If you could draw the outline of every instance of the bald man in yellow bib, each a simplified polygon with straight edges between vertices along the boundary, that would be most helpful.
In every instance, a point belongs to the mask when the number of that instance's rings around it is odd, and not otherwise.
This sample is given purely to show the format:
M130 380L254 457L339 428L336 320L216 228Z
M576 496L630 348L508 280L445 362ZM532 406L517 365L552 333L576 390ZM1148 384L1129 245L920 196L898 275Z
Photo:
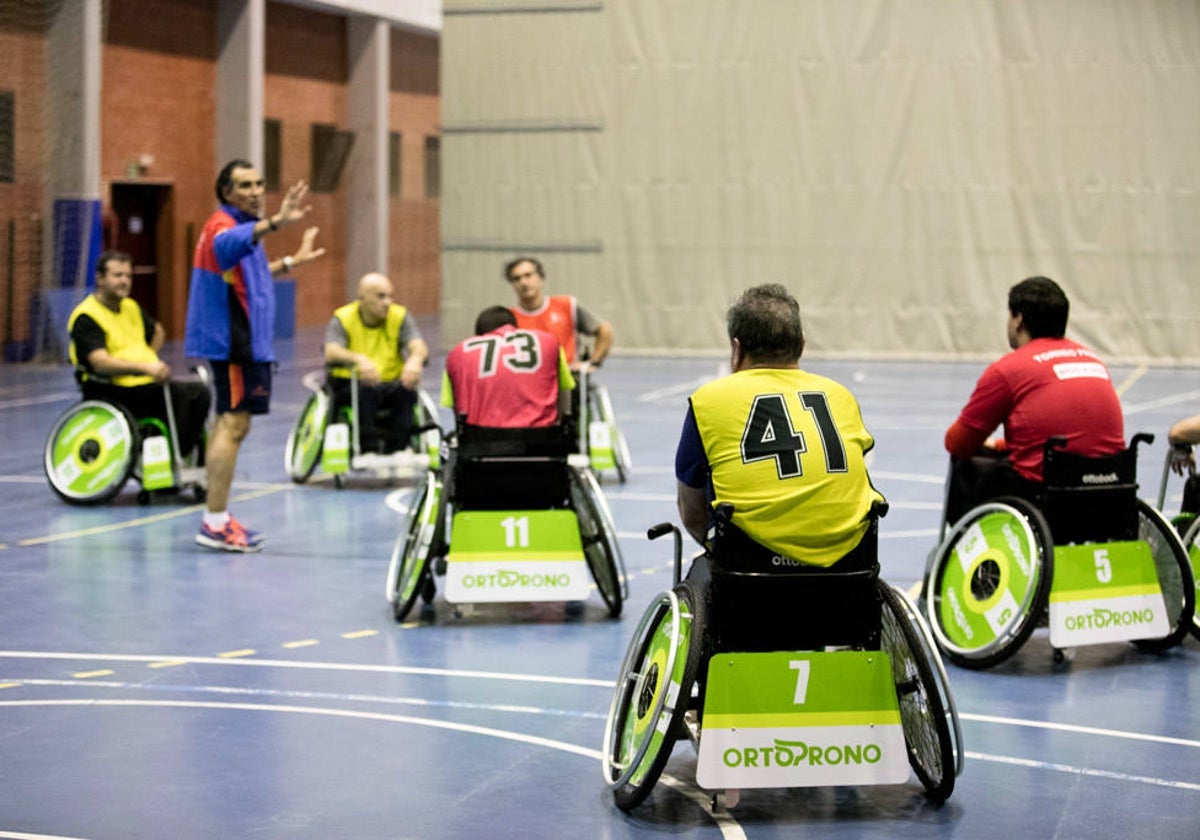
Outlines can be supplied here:
M356 300L336 309L326 328L324 349L325 361L333 366L331 377L335 402L349 405L351 368L357 371L359 382L358 421L362 450L388 452L408 446L412 417L423 368L429 352L415 321L405 307L394 302L394 288L389 278L379 273L369 273L360 278Z

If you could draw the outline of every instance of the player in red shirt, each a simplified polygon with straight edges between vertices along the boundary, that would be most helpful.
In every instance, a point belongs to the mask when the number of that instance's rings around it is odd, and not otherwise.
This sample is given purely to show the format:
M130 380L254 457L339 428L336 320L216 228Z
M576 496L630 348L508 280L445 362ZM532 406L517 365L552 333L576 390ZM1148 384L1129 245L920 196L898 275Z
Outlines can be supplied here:
M470 425L497 428L545 427L558 423L568 402L567 395L575 384L562 349L554 336L544 331L517 328L516 319L510 310L502 306L493 306L480 313L475 326L476 336L465 340L452 349L447 356L441 394L442 404L451 408Z
M1091 350L1065 337L1070 302L1056 282L1044 277L1030 277L1011 287L1008 296L1009 317L1007 331L1011 352L989 366L980 377L969 400L944 437L946 449L953 457L945 521L951 523L976 504L1003 494L1034 498L1042 480L1042 463L1045 441L1054 436L1066 437L1066 451L1092 457L1113 454L1125 448L1122 408L1106 366ZM1004 438L988 441L989 435L1003 424Z

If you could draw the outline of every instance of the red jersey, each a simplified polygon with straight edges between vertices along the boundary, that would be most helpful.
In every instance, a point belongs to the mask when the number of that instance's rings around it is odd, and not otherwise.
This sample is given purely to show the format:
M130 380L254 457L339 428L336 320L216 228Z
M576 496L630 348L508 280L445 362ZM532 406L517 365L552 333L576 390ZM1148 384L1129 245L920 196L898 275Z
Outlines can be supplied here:
M1070 339L1036 338L996 361L984 371L957 422L986 436L1003 422L1006 447L1015 470L1024 478L1041 482L1044 444L1053 435L1067 438L1066 450L1089 457L1112 454L1125 448L1122 408L1105 364L1091 351Z
M556 338L563 349L568 362L574 362L576 357L577 305L574 296L547 296L538 310L530 312L519 307L512 307L511 310L516 318L518 327L522 329L540 330L549 333Z
M536 330L520 329L507 324L494 331L465 340L451 350L446 359L441 399L443 405L450 407L470 425L509 428L550 426L558 421L558 396L561 389L572 389L574 380L558 342L552 334Z

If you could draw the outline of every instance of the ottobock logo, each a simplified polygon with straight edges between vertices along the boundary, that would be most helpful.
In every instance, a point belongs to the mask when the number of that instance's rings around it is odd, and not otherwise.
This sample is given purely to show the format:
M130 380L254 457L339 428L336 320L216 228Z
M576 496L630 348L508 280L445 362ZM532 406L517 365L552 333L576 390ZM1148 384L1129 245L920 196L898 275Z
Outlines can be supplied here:
M1074 615L1066 615L1065 620L1065 626L1067 630L1079 630L1102 629L1117 627L1135 626L1152 623L1154 618L1154 611L1151 607L1138 610L1111 610L1103 608L1094 608L1091 612Z
M874 743L852 745L848 744L821 746L808 744L802 741L786 741L775 739L773 746L759 747L733 747L726 749L722 757L724 764L729 768L743 767L747 768L768 767L827 766L875 764L882 759L882 748Z
M570 577L567 573L547 574L538 573L530 574L507 570L500 570L493 573L468 575L463 578L463 587L470 589L506 589L516 587L539 589L557 589L569 587Z
M1081 480L1083 484L1093 485L1102 484L1109 484L1118 482L1120 477L1114 472L1102 474L1086 474L1082 475Z
M805 565L799 561L780 555L773 555L771 558L771 565L776 566L799 567Z

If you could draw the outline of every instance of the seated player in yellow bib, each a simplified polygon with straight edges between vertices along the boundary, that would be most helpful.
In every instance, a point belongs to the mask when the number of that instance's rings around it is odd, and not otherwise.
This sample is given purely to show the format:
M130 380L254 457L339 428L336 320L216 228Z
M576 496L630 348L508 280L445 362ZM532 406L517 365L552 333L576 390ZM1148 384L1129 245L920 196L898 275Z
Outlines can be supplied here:
M407 447L409 442L414 408L428 349L417 325L404 306L393 302L393 284L384 274L369 273L360 278L357 299L337 309L326 327L324 351L326 363L345 366L331 369L331 381L336 405L350 405L350 367L355 368L359 381L358 422L362 451L388 452Z

